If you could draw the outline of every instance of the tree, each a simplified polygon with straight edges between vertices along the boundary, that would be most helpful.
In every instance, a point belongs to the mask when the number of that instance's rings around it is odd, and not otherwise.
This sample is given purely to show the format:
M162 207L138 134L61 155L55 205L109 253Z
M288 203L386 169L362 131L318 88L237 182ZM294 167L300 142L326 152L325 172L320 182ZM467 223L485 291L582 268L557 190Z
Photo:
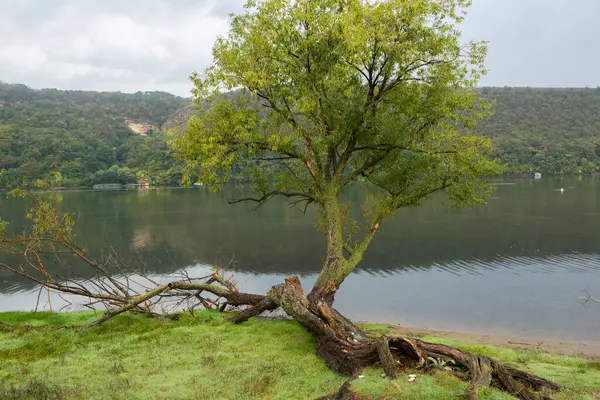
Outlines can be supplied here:
M498 172L488 140L470 133L476 122L486 116L488 107L473 89L484 68L485 43L460 44L458 26L469 0L248 0L245 13L233 18L230 33L214 45L214 63L203 75L193 74L195 96L202 110L175 144L186 165L186 177L199 175L204 183L227 183L230 173L248 172L255 194L232 202L251 201L260 206L275 196L284 196L298 206L317 206L327 248L323 269L307 297L297 277L290 277L264 295L241 293L220 274L159 285L140 294L117 280L106 266L123 272L120 257L97 261L75 244L71 233L72 217L59 215L49 203L42 202L32 216L31 234L1 240L10 252L26 260L17 267L1 263L0 267L40 284L45 289L80 295L103 303L109 310L94 326L128 310L153 315L165 299L196 300L208 308L224 309L228 306L250 306L231 318L235 324L279 307L314 334L319 354L333 371L354 377L365 367L381 362L388 377L396 377L397 365L423 367L432 359L456 362L456 374L471 381L470 398L477 399L479 387L492 384L524 400L538 399L537 390L560 388L556 384L489 359L446 346L400 337L369 338L360 328L333 308L336 291L358 264L383 222L400 208L416 206L438 192L445 193L450 205L463 206L483 202L488 190L480 178ZM41 255L50 252L61 258L74 257L100 273L98 280L74 281L67 262L63 263L67 275L59 280L45 272ZM357 230L340 199L344 190L360 178L369 194L364 205L364 230ZM345 384L337 398L354 398ZM217 300L203 297L211 292Z
M232 172L249 169L254 195L230 201L234 203L248 201L261 205L277 196L287 197L294 205L317 206L326 244L326 255L321 272L307 297L295 276L272 288L264 299L231 319L238 323L278 306L315 334L319 353L334 371L351 375L380 359L388 376L395 376L396 360L424 363L424 355L444 355L468 369L472 383L471 398L477 398L477 388L494 380L498 386L524 399L537 398L525 386L547 387L548 381L521 379L495 361L448 348L400 338L367 339L358 327L332 307L336 291L358 264L383 222L400 208L416 206L437 192L445 193L450 204L459 207L483 202L488 190L479 178L499 172L499 165L490 159L491 151L489 140L469 132L487 113L488 107L473 89L482 74L486 45L480 42L461 43L457 27L470 0L377 1L351 0L248 0L244 13L232 19L230 34L219 39L213 48L214 62L203 74L193 73L194 95L201 108L175 145L186 162L186 175L199 174L201 180L218 186L228 181ZM361 237L340 199L345 189L358 179L364 180L369 194L363 207L365 227Z
M444 191L454 206L481 203L487 190L477 178L498 172L498 165L489 159L490 144L487 139L469 134L469 130L486 114L487 106L472 89L485 70L483 63L487 47L479 41L461 45L457 24L468 1L456 0L410 2L402 0L368 2L331 0L305 1L268 0L259 2L249 1L245 13L233 19L229 35L218 40L214 47L214 62L203 75L193 74L195 99L211 105L192 120L176 145L188 163L188 173L197 168L203 181L218 184L228 181L230 169L241 165L251 169L256 196L239 200L263 203L276 196L284 196L300 203L316 205L319 209L327 246L325 263L309 298L314 305L322 300L331 306L336 291L345 279L357 266L383 221L399 208L415 206L436 192ZM369 196L365 206L366 234L358 240L349 229L339 196L358 178L365 178ZM232 89L241 88L241 93L233 97L220 93L223 88Z

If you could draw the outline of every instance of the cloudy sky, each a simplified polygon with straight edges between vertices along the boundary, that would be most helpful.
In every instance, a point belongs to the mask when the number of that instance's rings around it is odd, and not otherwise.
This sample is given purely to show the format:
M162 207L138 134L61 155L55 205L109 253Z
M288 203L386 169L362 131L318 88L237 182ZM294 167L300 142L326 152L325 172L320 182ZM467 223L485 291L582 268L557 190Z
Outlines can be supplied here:
M241 11L242 0L0 0L0 81L25 84L34 88L55 87L63 89L77 89L134 92L140 90L162 90L187 97L191 86L187 78L193 70L202 70L211 60L211 47L216 37L227 32L229 13ZM600 25L597 20L600 15L600 0L475 0L463 28L465 39L490 40L487 66L491 71L481 84L487 86L547 86L600 87Z

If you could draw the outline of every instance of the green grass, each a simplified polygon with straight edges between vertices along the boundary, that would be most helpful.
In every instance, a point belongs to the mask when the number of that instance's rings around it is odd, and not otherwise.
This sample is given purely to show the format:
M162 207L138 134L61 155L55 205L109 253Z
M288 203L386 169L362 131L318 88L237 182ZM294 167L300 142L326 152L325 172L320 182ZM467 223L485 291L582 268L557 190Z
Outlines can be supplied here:
M41 313L0 313L0 321L15 325L14 329L0 325L0 400L44 399L50 400L89 399L312 399L335 392L346 379L330 372L317 356L311 335L295 322L254 320L235 326L226 321L226 315L207 312L184 316L180 321L152 319L137 315L125 314L89 330L84 324L99 316L89 312L59 314ZM545 353L525 353L488 346L475 346L430 338L426 340L450 344L469 351L494 357L563 384L566 389L555 395L556 399L592 400L600 391L600 364L582 359L558 356ZM354 382L353 388L367 399L456 399L465 391L466 385L444 372L431 375L418 374L416 383L408 383L406 370L395 382L381 378L381 369L365 370L364 377ZM485 389L481 399L499 400L512 398L493 389ZM372 326L374 332L384 332L385 326Z

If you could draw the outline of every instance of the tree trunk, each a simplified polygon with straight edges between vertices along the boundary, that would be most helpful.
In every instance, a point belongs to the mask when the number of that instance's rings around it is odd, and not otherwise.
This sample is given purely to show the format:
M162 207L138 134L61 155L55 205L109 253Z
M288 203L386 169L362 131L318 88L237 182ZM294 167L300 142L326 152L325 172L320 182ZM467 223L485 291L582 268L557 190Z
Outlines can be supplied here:
M307 297L310 303L316 305L321 301L331 306L334 301L336 291L341 283L339 280L339 271L343 269L342 266L347 262L344 256L343 225L342 216L337 195L337 193L332 193L327 195L325 200L322 205L320 211L326 231L326 258L322 269L311 291Z

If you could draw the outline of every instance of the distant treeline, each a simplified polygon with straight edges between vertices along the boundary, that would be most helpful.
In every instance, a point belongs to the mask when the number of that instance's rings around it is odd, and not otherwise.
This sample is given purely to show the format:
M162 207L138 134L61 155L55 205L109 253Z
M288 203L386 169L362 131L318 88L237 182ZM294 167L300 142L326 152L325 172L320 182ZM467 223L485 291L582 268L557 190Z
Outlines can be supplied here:
M130 94L101 92L64 91L52 89L34 90L22 85L11 85L0 83L0 189L20 186L25 182L50 184L54 186L90 186L95 184L148 182L154 185L175 185L179 183L181 167L168 148L165 128L184 126L193 109L189 100L162 92L150 92ZM492 138L496 154L507 167L507 173L522 174L541 172L547 174L584 174L600 171L600 89L482 88L483 95L494 102L494 115L476 128L476 133Z

